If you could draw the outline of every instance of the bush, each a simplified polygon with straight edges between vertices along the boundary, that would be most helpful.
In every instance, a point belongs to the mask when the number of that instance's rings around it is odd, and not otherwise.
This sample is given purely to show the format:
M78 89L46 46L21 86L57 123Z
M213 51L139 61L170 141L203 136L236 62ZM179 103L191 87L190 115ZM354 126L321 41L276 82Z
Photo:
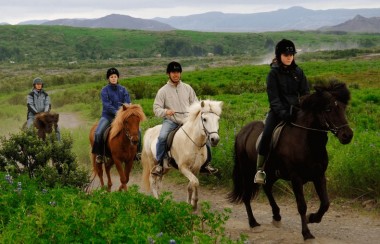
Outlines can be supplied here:
M228 219L230 211L226 209L222 212L212 211L207 203L203 203L201 213L193 214L191 206L186 203L176 203L168 193L162 195L158 200L152 197L138 192L138 188L134 186L129 188L128 192L114 192L110 193L100 190L87 194L75 188L55 188L48 190L44 189L39 190L35 181L24 176L19 177L13 182L4 179L4 173L0 173L0 189L2 193L0 197L0 243L149 243L167 243L171 242L184 243L234 243L231 239L224 235L224 225ZM239 240L235 243L243 243L244 240Z
M35 130L26 130L16 134L11 135L8 139L4 137L0 138L0 171L6 171L9 173L26 174L31 178L36 178L42 184L49 187L54 187L59 185L64 186L73 186L83 188L89 184L89 176L87 172L79 168L75 156L71 151L73 142L70 137L63 137L61 142L56 141L54 133L47 137L46 142L37 137Z

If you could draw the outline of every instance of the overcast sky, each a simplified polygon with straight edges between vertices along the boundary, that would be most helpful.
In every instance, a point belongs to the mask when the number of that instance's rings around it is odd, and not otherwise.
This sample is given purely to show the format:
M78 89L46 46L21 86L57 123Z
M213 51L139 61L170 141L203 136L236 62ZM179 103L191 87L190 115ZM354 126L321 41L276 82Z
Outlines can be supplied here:
M288 8L294 6L301 6L309 9L320 10L342 8L350 9L357 8L380 8L380 0L343 0L339 1L325 0L306 0L302 1L288 0L193 0L89 0L0 0L0 23L4 22L12 24L16 24L23 21L32 20L51 20L63 18L97 18L112 14L118 14L127 15L138 18L150 19L156 17L186 16L187 15L203 13L213 11L218 11L226 13L250 13L265 12Z

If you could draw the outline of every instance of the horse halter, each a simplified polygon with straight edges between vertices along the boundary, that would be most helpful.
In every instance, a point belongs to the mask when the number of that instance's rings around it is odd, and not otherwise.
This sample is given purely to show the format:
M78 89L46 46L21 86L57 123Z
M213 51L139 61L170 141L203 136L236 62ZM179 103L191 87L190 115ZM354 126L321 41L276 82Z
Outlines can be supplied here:
M339 131L339 130L347 126L349 126L348 123L338 126L337 126L332 122L327 120L326 116L323 116L324 120L325 120L325 124L328 130L332 132L335 136ZM324 115L332 110L329 108L327 108L324 112L323 110L323 115ZM338 106L338 102L336 99L334 102L335 107L336 106Z
M136 135L131 135L128 130L128 129L124 127L125 135L132 145L134 145L135 141L134 143L133 139ZM138 133L137 135L137 138L139 137Z
M330 121L330 122L327 120L325 114L331 111L331 110L332 109L328 108L323 111L323 116L324 122L327 128L327 130L311 128L302 126L294 123L290 123L294 126L308 130L316 131L321 132L326 132L326 133L330 131L335 135L339 132L339 130L347 126L349 126L348 123L339 126L335 126L335 124ZM336 106L338 106L338 102L336 99L334 102L335 107Z
M202 112L201 114L201 118L203 129L208 139L209 139L211 134L215 134L214 133L218 135L218 131L214 131L210 132L206 129L203 118L203 114L207 113L211 113L217 116L217 117L221 117L220 116L213 112Z
M213 112L202 112L200 118L202 122L203 130L205 133L207 138L206 142L201 145L202 146L197 145L195 141L191 138L183 128L181 125L181 128L182 130L185 134L193 143L195 145L200 148L204 147L209 139L211 134L216 133L214 134L218 134L218 131L209 132L206 128L204 124L203 117L201 116L205 113L212 113L219 117L220 116ZM178 113L188 113L186 112L175 112Z

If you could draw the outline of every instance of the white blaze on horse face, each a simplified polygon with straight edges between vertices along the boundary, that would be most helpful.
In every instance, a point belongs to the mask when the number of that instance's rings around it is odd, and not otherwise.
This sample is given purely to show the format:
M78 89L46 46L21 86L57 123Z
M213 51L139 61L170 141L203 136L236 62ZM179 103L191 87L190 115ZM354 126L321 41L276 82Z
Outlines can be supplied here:
M216 147L220 140L218 132L219 128L219 118L220 118L217 114L210 112L206 113L203 113L202 116L202 121L205 131L205 132L208 137L209 143L210 141L211 146Z

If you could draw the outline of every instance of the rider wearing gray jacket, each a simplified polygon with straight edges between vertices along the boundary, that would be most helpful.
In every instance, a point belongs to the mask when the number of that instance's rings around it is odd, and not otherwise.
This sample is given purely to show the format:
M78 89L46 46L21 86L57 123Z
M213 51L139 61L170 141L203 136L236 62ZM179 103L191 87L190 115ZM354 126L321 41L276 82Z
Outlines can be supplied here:
M28 110L27 115L27 123L26 125L28 129L33 125L35 117L38 113L45 112L49 112L51 108L51 101L49 96L43 89L43 80L39 77L38 77L33 80L33 89L27 96L27 106ZM57 140L60 141L60 132L59 127L57 127L56 134Z
M166 153L166 147L167 137L169 133L183 123L185 118L187 117L187 111L191 104L198 100L194 90L191 86L181 81L182 66L177 62L172 61L168 64L166 72L169 78L168 82L162 87L161 87L156 95L153 106L154 113L157 117L164 118L156 146L156 159L158 163L156 167L153 169L152 174L160 176L163 174L163 160ZM210 146L206 144L208 155L206 162L201 168L201 173L206 173L213 174L219 171L210 165L211 157L211 153Z

